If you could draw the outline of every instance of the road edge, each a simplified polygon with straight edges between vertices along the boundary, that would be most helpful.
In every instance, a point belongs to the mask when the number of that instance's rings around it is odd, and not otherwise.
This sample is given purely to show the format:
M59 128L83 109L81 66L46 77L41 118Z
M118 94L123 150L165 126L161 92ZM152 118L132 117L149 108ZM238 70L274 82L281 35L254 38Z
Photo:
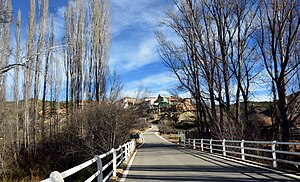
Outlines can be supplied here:
M129 162L127 166L125 171L120 180L120 182L125 182L128 174L130 170L130 168L135 158L136 154L138 151L138 149L136 149ZM139 147L139 148L142 147L142 146L145 142L144 138L143 138L141 134L142 143ZM144 133L145 133L151 128L147 129Z
M168 143L172 144L174 144L160 135L159 134L158 132L154 132L156 133L154 134L163 140Z
M242 161L235 159L218 155L218 154L209 153L198 150L194 150L197 151L199 151L199 153L203 153L209 155L219 158L229 161L234 162L248 166L253 167L259 168L264 170L279 174L283 176L284 176L298 180L300 180L300 176L282 171L266 167L262 166L258 164L254 164L246 161ZM187 149L189 148L185 148L183 149ZM190 149L193 150L195 149Z
M129 162L123 175L122 174L122 179L121 177L120 182L125 182L128 174L131 166L136 155L137 151L136 149L135 151ZM142 144L141 147L143 144L142 142Z
M300 176L298 176L294 174L289 173L274 169L262 166L261 166L258 164L253 164L246 161L241 161L230 158L228 158L221 156L215 155L215 156L223 159L227 159L227 160L236 162L242 164L249 166L258 168L266 170L272 172L279 174L283 176L285 176L290 178L294 178L295 179L300 180Z

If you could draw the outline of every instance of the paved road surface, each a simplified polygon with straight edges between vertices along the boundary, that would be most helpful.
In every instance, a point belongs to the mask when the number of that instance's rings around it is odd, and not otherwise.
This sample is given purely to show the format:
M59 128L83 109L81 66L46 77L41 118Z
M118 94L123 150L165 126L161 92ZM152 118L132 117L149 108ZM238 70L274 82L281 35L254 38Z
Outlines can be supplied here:
M153 182L164 181L183 181L187 182L194 181L295 181L297 180L257 168L246 166L217 158L210 155L189 149L185 149L176 145L168 143L156 135L157 127L155 126L144 134L145 144L139 149L133 162L125 182L134 182L149 181Z

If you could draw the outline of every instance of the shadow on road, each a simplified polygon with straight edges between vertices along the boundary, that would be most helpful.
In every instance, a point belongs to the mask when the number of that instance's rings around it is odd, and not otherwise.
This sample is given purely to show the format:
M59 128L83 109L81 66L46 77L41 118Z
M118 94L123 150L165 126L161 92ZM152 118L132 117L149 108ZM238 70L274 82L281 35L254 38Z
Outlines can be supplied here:
M200 181L224 181L228 182L235 181L243 181L247 182L260 181L275 181L277 180L270 179L258 180L254 178L250 179L245 177L246 178L235 178L237 179L231 178L227 178L225 177L221 179L219 178L221 177L207 176L202 175L201 177L199 176L166 176L148 175L147 176L141 175L131 175L126 179L132 179L138 181L179 181L195 181L193 182ZM283 180L281 181L285 181L287 180Z
M295 179L268 171L260 168L252 167L215 157L207 153L202 152L198 150L187 149L175 144L167 143L155 135L156 130L155 128L144 134L146 143L140 148L130 169L130 172L125 181L129 182L152 181L150 182L166 181L196 181L247 181L295 181Z
M153 148L153 150L156 150L158 148L162 148L160 149L167 148L177 148L174 144L162 143L149 143L151 144L146 143L141 147L144 148Z

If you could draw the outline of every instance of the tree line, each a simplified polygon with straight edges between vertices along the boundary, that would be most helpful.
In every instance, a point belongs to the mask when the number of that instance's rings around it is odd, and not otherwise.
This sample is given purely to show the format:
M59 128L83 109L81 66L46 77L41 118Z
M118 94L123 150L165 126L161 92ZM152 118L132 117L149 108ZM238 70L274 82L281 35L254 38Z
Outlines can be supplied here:
M290 129L300 117L299 106L299 70L300 66L299 53L299 32L300 20L299 1L295 0L231 0L225 1L203 0L174 1L175 8L168 9L159 24L166 29L156 31L156 36L159 43L158 50L165 65L179 80L178 88L189 91L192 96L196 106L197 126L199 137L209 137L233 139L259 139L259 134L256 119L253 115L253 109L249 103L253 94L253 89L259 82L270 87L264 89L272 93L271 111L273 139L284 141L290 141Z
M129 129L135 125L139 127L136 122L137 115L133 110L125 109L122 104L116 102L123 87L122 80L116 71L110 71L108 65L111 34L110 29L111 14L108 0L70 0L64 10L64 29L56 38L54 22L54 15L49 12L49 0L29 0L29 12L26 30L22 24L22 12L18 9L17 17L13 16L13 9L11 0L0 0L0 118L0 170L12 168L19 168L28 172L34 171L33 166L43 174L52 170L65 169L72 160L78 162L98 153L119 145L129 138ZM51 158L58 160L51 163ZM58 161L64 161L60 165ZM40 166L44 166L41 170Z

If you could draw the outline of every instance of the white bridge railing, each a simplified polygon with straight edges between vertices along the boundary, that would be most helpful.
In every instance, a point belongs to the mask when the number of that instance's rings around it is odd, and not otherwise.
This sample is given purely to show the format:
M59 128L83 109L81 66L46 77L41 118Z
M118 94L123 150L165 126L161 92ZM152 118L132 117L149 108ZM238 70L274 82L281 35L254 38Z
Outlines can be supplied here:
M246 160L246 157L251 158L261 159L271 161L274 168L276 168L278 162L282 163L295 165L296 167L300 166L300 152L283 151L281 149L283 145L289 145L289 147L299 151L300 143L298 142L278 142L274 141L270 142L266 141L256 141L234 140L228 140L222 139L224 140L202 139L193 139L187 138L189 139L181 140L181 144L187 147L195 149L199 149L202 151L208 151L211 153L215 152L224 154L223 156L231 155L240 156L242 160ZM279 157L284 156L286 157Z
M107 152L103 154L94 156L95 157L81 164L74 167L63 172L61 172L55 171L50 174L50 177L42 181L43 182L64 182L64 178L68 178L67 177L72 175L96 162L97 164L97 171L91 176L87 179L86 178L85 182L90 182L97 178L97 182L104 182L108 180L111 176L116 176L116 170L119 165L124 161L126 161L133 152L136 146L136 144L134 141L130 141L115 149L114 148ZM103 175L103 171L107 169L107 168L112 165L112 169L109 173L108 171L106 176ZM110 156L112 155L111 160L105 164L101 160L105 158Z

